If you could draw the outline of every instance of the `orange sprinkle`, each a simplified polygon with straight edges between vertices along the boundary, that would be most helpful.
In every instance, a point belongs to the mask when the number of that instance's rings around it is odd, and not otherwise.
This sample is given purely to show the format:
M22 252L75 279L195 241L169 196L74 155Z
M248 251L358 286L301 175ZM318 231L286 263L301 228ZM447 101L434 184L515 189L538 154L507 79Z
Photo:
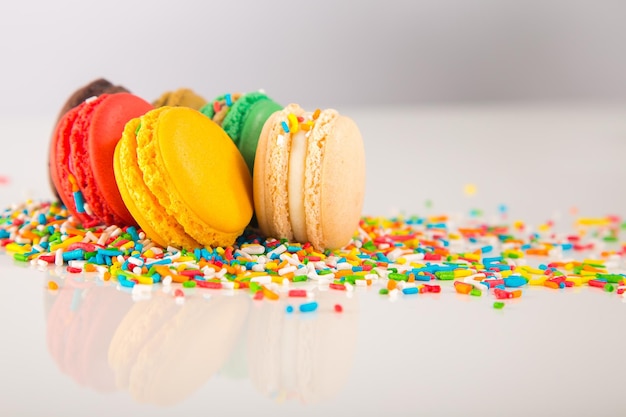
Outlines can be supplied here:
M545 281L544 284L544 286L554 289L560 289L559 284L553 281Z
M56 282L51 280L51 281L48 282L48 288L51 290L57 290L59 288L57 283Z
M111 277L111 273L108 271L106 271L103 276L103 280L105 281L109 281Z
M277 300L279 299L279 295L276 293L268 289L267 287L263 286L262 289L264 297L265 297L271 300Z
M548 251L547 249L529 248L530 249L526 249L525 253L528 255L543 256L548 256Z
M86 263L84 266L84 271L87 272L94 272L96 271L96 267L95 265L90 263Z
M321 111L319 108L315 110L312 116L313 121L314 120L318 120L317 119L319 116L321 112Z
M389 279L387 283L387 288L390 292L391 291L397 288L397 282L395 280L391 279Z

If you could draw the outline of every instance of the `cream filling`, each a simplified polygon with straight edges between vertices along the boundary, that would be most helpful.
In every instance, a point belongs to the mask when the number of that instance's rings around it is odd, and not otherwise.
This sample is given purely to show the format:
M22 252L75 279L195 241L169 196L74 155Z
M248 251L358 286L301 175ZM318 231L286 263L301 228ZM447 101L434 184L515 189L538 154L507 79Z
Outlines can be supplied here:
M299 129L291 138L291 148L289 157L288 178L288 196L289 212L291 225L294 235L296 241L303 242L307 241L306 223L305 218L304 191L305 163L307 148L307 132Z

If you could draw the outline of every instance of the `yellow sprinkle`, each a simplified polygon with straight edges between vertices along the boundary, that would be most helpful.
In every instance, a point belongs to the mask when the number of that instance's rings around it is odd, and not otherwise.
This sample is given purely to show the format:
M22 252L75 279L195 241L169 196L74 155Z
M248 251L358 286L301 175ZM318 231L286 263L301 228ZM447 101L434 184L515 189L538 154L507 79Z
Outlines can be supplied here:
M181 256L175 261L178 262L191 262L195 261L195 258L191 256Z
M464 186L464 193L469 196L476 194L477 189L475 184L469 183Z
M155 257L155 253L151 249L144 251L143 256L146 258L153 258Z
M288 116L289 126L290 132L291 134L295 134L299 129L299 124L296 116L292 113L291 112Z
M583 280L581 276L571 275L566 277L567 280L573 282L574 284L574 286L580 286L583 284Z
M547 279L548 278L544 275L545 276L535 277L530 277L530 279L528 279L528 285L535 286L543 286L545 282Z
M120 250L124 251L125 250L129 249L135 245L135 242L131 241L128 242L120 246Z
M58 244L52 245L50 248L50 252L53 252L60 248L64 249L66 248L73 243L81 242L83 238L83 236L75 236L70 238L69 238L62 242Z
M579 218L575 221L578 225L591 226L602 226L610 224L610 223L609 219L605 218Z
M20 245L22 244L14 243L10 243L5 246L5 249L9 252L20 253L26 253L32 250L32 248L30 244Z
M141 284L147 285L151 285L154 283L152 277L148 277L140 275L134 275L133 273L133 277L136 278L138 283Z
M321 111L319 108L315 110L312 116L313 121L314 120L317 120L321 112Z
M48 282L48 288L51 290L57 290L59 288L57 283L56 282L51 280L51 281Z
M456 269L452 272L454 272L454 278L460 278L470 276L474 274L475 272L471 270L467 269Z

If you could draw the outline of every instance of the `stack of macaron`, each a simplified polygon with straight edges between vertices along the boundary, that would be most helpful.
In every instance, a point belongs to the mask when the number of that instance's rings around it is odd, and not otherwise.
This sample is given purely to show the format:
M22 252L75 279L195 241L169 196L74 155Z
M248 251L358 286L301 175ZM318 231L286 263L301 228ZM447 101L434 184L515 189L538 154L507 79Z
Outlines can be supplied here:
M87 228L100 224L137 225L157 244L189 249L232 245L250 224L254 214L259 229L267 236L304 243L309 242L318 249L337 248L347 244L358 228L364 196L365 157L361 135L354 121L331 110L308 112L294 104L283 107L261 91L244 94L224 94L208 102L189 88L167 92L151 103L102 79L83 87L73 94L62 110L52 136L49 155L49 171L53 190L75 218Z

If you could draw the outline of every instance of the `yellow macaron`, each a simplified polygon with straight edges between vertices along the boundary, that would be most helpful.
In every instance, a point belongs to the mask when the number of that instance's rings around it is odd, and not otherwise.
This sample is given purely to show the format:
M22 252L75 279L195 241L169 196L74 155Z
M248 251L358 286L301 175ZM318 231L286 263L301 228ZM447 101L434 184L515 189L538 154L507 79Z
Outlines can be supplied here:
M206 116L191 108L166 106L155 109L127 123L115 151L114 162L115 177L123 200L132 215L149 238L161 245L190 249L205 246L229 246L241 234L252 218L253 207L251 177L243 158L226 133Z
M254 201L256 215L261 232L269 236L310 243L318 249L333 249L346 245L357 230L364 198L365 180L365 153L361 134L354 121L332 109L321 111L307 112L295 104L290 104L284 110L273 113L264 125L258 143L254 166Z

